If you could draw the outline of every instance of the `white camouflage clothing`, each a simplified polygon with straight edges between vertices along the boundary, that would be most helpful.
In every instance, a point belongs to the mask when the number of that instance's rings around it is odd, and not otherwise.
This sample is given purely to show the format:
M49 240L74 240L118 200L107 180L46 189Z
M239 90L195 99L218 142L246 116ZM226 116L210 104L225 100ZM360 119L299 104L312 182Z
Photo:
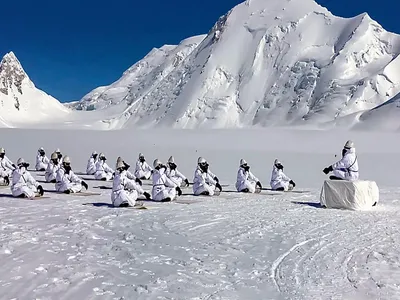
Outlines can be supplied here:
M152 177L153 182L152 195L152 199L156 201L161 201L169 197L172 201L176 198L177 194L176 189L177 185L170 179L167 177L165 173L166 169L161 167L158 171L156 168L153 172Z
M195 171L193 183L193 189L194 195L200 195L204 192L208 192L210 196L214 195L217 182L213 179L217 176L213 174L209 169L208 172L204 172L198 165Z
M21 167L14 170L12 174L12 178L11 191L13 196L15 197L19 197L24 194L28 198L34 198L37 194L38 191L37 188L39 185L37 181L36 181L26 169L25 167Z
M58 192L64 192L68 190L69 190L74 193L77 193L83 190L82 182L82 179L81 179L76 175L74 173L71 169L68 175L63 167L62 167L58 169L56 178L56 182L55 187Z
M139 184L136 184L134 180L129 179L126 170L122 171L123 172L116 171L115 176L113 180L113 189L111 195L111 199L113 206L118 207L123 203L127 203L131 206L134 206L139 195L143 195L144 191Z
M46 155L42 156L39 151L36 157L36 164L35 168L37 171L44 170L42 169L46 170L50 161L48 157Z
M256 188L256 183L259 181L257 177L255 177L253 173L251 171L247 171L242 167L240 167L237 173L237 178L236 185L235 185L238 192L240 192L244 190L244 189L248 189L250 193L254 193Z
M96 168L95 179L97 180L101 180L104 178L108 181L112 179L113 177L114 170L108 166L108 165L104 160L100 160L100 158L96 164Z

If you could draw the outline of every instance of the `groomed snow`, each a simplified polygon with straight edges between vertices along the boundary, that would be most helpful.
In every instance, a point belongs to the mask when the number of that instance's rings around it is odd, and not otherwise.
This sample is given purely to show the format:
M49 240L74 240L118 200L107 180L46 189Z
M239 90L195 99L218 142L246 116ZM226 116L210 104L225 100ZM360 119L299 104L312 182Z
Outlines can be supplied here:
M132 165L139 152L143 152L151 164L156 155L164 161L173 154L182 172L192 179L197 157L201 155L210 160L211 169L228 186L218 198L182 196L180 200L192 201L191 204L145 202L149 210L134 210L110 208L110 191L94 188L105 183L88 180L91 191L100 192L102 196L82 197L46 193L52 198L33 201L0 197L0 295L5 299L350 299L397 299L400 295L399 235L400 203L398 143L397 134L330 131L273 130L232 130L198 131L176 130L118 131L117 132L1 129L2 144L12 161L22 156L33 164L37 149L43 145L48 154L58 147L71 158L74 171L83 171L91 151L104 151L112 167L119 154ZM370 211L362 212L323 209L318 206L319 192L325 177L321 170L334 161L348 138L356 143L362 179L376 180L381 192L380 204ZM241 195L233 191L239 160L242 156L248 161L253 172L267 188L273 160L278 157L285 166L285 171L298 184L297 189L310 193L281 193L264 191L259 195ZM0 194L9 193L9 189L1 189ZM50 190L54 186L45 184L45 189ZM95 202L98 206L82 205ZM40 173L32 173L40 180Z

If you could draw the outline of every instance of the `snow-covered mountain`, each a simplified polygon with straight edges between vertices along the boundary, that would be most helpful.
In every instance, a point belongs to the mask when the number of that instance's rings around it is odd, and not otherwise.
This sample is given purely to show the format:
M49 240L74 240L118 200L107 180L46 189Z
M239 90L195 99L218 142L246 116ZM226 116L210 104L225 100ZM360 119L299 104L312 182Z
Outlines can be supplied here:
M335 16L312 0L249 0L237 6L220 18L207 35L185 40L178 47L166 46L154 50L127 71L121 79L109 86L96 89L73 106L79 109L109 109L118 104L119 115L105 121L110 123L110 128L159 126L185 128L212 127L241 127L254 126L319 124L373 108L383 103L400 92L400 37L386 31L366 14L347 19Z
M54 120L62 116L66 116L70 111L57 100L36 88L34 84L30 79L22 67L19 61L12 51L4 56L0 63L0 127L19 127L23 125L45 122L50 120Z
M97 88L85 96L78 102L68 105L78 110L91 110L108 108L122 103L123 109L137 99L148 94L174 70L178 67L181 63L200 43L205 37L205 35L189 38L181 42L178 46L166 45L160 48L155 48L140 61L124 72L122 78L109 86Z

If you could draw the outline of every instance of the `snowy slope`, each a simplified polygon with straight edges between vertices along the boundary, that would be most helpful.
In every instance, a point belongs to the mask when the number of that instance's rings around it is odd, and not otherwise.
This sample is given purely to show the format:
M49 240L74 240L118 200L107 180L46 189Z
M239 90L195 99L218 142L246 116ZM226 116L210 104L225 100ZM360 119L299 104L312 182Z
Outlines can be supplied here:
M398 179L400 142L397 134L356 132L284 130L267 129L221 130L134 130L114 132L56 131L60 139L54 139L55 130L39 130L1 129L2 144L14 162L21 155L33 164L38 147L43 146L49 153L58 147L71 157L73 170L83 171L92 150L104 151L112 168L119 154L133 165L139 151L144 153L149 162L158 157L164 161L173 154L180 169L192 181L197 157L202 154L210 161L212 170L226 186L219 197L192 197L190 189L184 189L181 200L192 204L146 202L147 211L109 208L111 191L95 188L109 183L87 180L91 190L102 195L89 197L54 194L54 184L43 184L49 199L34 201L9 198L10 189L0 189L0 292L1 299L56 299L63 300L86 299L157 299L302 300L306 299L391 300L400 298L399 277L400 209ZM376 180L380 189L380 204L370 211L362 212L322 209L318 205L319 193L324 177L322 168L336 160L334 154L340 155L342 144L350 137L356 142L362 178ZM297 183L297 189L310 192L302 194L263 191L260 195L243 195L233 191L239 159L244 157L255 174L267 188L273 160L277 157L284 163L286 173ZM150 191L149 182L144 182L144 189ZM41 172L34 174L41 181Z
M129 72L110 87L97 89L82 100L80 105L97 104L99 99L108 104L120 102L122 97L129 105L120 116L110 119L110 128L163 126L180 128L217 127L241 127L254 126L319 124L358 112L374 108L400 92L400 37L386 31L366 14L347 19L334 16L328 11L311 0L249 0L237 6L221 18L197 47L190 49L178 64L162 64L157 68L145 68L143 73ZM136 65L152 65L149 60L168 57L163 51L152 52ZM105 93L104 99L100 98Z
M177 46L169 45L165 45L159 49L155 48L140 61L128 69L119 80L109 86L97 88L85 96L80 102L71 105L78 110L97 110L106 108L110 106L121 105L124 110L133 100L145 95L167 76L173 70L190 54L205 37L205 35L190 38L183 41Z
M400 131L400 93L394 97L390 100L380 105L373 109L363 113L359 117L359 123L353 128L367 130L371 130Z
M17 127L54 120L65 117L71 112L57 100L38 89L37 89L24 70L14 53L10 52L4 56L0 63L0 127Z

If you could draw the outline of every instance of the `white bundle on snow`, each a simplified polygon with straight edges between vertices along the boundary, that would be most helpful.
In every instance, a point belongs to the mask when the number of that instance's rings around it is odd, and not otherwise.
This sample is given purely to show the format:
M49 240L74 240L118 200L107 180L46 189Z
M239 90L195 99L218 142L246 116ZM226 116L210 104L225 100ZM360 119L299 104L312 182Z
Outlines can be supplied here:
M365 181L359 180L355 181L335 180L326 180L323 185L320 196L320 201L321 205L330 208L357 210L367 210L372 208L379 200L379 190L375 181Z

